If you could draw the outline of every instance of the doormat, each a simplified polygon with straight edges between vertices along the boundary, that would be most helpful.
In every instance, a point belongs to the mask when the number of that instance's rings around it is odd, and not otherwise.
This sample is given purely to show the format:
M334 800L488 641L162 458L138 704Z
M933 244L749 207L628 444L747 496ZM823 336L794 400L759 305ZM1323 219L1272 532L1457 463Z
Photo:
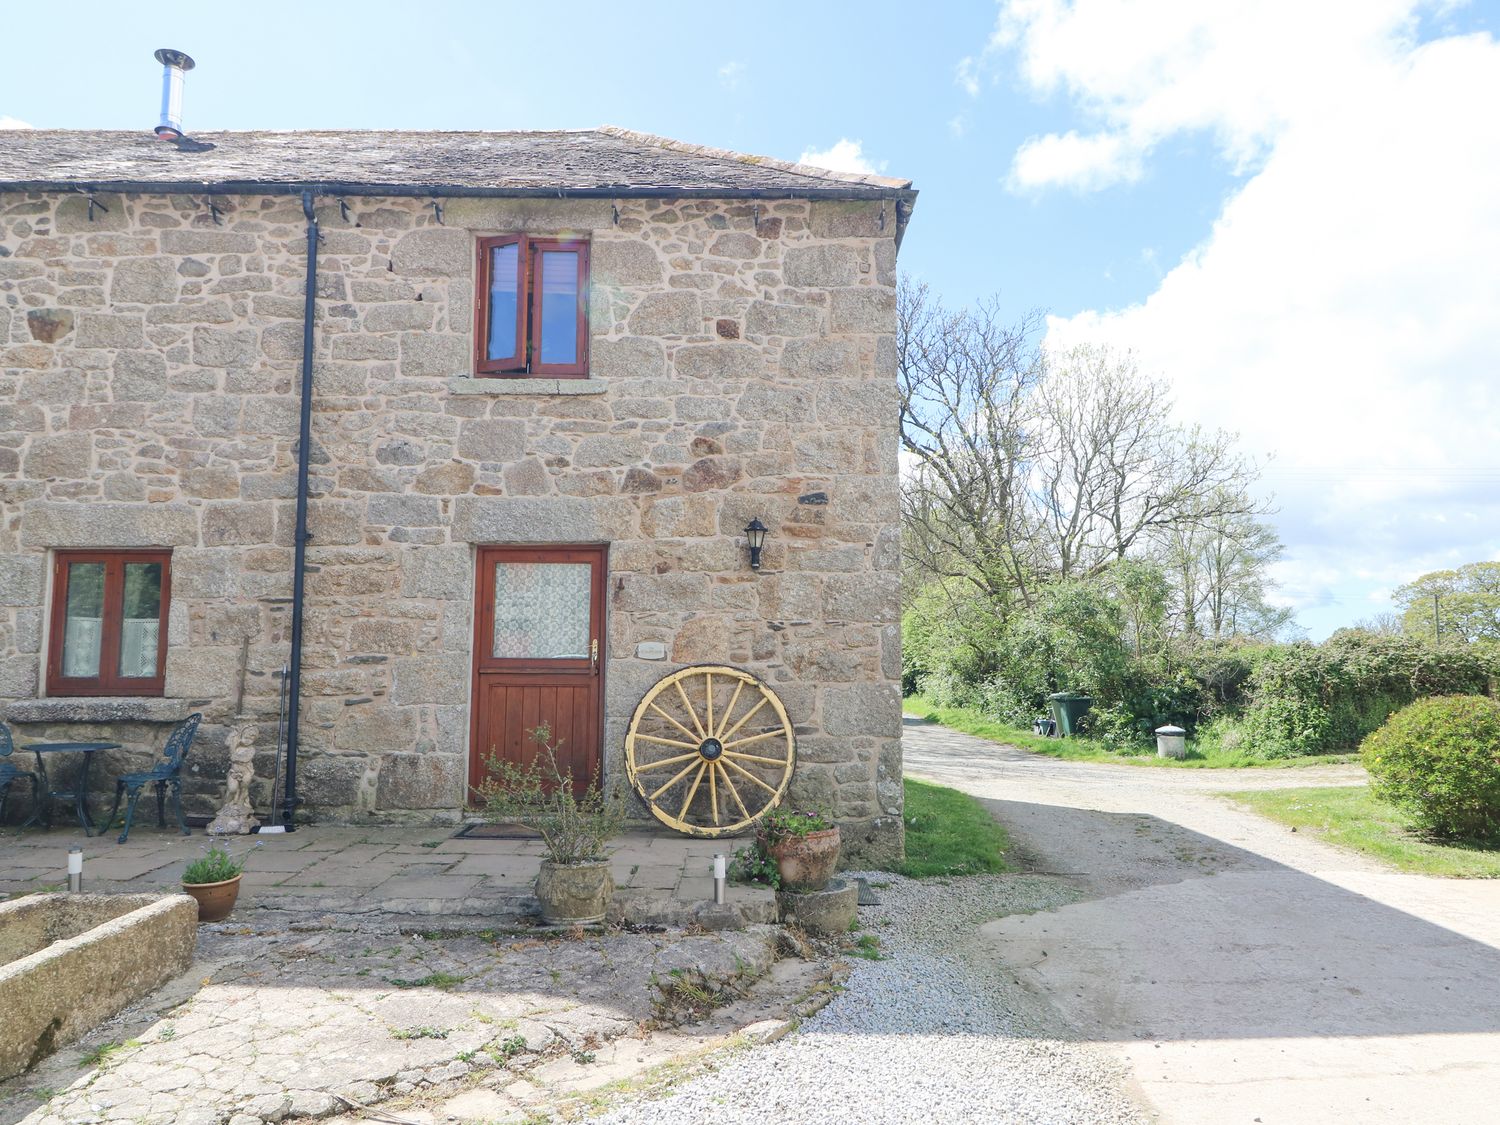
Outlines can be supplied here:
M857 878L857 905L861 906L880 905L881 901L875 894L869 882L863 878Z
M540 833L523 825L512 823L473 823L465 825L453 835L452 839L540 839Z

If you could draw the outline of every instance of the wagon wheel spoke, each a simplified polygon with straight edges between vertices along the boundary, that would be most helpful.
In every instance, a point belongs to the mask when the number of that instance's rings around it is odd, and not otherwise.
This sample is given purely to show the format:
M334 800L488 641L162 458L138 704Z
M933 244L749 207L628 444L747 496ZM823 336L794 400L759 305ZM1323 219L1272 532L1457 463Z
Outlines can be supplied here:
M727 727L745 685L745 681L739 680L736 685L728 706L722 714L721 731L716 733L723 737L722 728Z
M694 732L690 730L674 717L672 716L653 701L648 706L675 727L683 734L692 740L697 737Z
M688 760L698 761L701 756L696 749L691 753L673 756L637 766L637 770L641 772L649 771L681 763Z
M769 700L765 696L757 703L731 728L720 736L721 741L729 739L740 729L744 726L746 722L758 712Z
M759 786L763 789L774 794L776 790L758 777L752 773L732 761L725 761L723 764L730 769L734 770L750 781Z
M654 801L684 777L695 768L695 762L690 762L677 774L667 782L651 793L648 799Z
M781 759L775 759L762 756L730 751L726 750L723 755L727 759L734 759L762 764L778 766L783 766L787 763Z
M688 742L639 733L634 736L639 739L655 743L690 749L696 752L701 742Z
M724 747L726 748L759 742L771 738L781 736L783 732L780 730L773 730L752 736L731 741L723 742Z
M751 816L732 781L727 770L721 762L716 762L715 766L718 772L722 774L724 784L731 795L742 816L748 820Z
M705 738L706 734L699 720L696 712L688 698L680 680L674 680L673 684L693 724L699 739Z
M701 783L704 774L707 770L709 763L705 761L698 766L698 770L683 802L682 806L677 819L684 820Z
M685 668L664 677L646 692L635 710L625 737L626 769L632 785L655 817L679 832L713 838L743 832L783 799L795 766L795 729L782 703L770 686L743 670L717 665ZM739 734L758 717L760 721L746 735ZM725 680L733 680L733 689L726 689Z

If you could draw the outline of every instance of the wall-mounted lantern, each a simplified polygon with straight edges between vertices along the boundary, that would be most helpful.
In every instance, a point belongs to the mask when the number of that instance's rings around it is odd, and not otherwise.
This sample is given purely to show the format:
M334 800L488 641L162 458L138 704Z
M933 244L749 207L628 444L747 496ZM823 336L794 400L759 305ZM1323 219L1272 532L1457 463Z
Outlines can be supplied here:
M758 518L753 518L744 530L749 548L751 569L758 570L761 564L761 553L768 530Z

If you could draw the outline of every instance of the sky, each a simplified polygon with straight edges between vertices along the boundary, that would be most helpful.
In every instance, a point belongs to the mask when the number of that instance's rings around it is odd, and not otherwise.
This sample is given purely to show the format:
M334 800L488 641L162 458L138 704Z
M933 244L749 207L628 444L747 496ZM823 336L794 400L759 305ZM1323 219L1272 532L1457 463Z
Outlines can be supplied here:
M125 5L84 0L67 6L67 52L14 51L0 70L0 127L151 129L159 103L158 46L178 47L197 59L183 96L187 130L268 128L513 129L616 125L724 148L911 178L921 193L900 262L954 307L995 295L1013 315L1047 311L1050 343L1095 342L1133 352L1141 368L1173 385L1177 421L1230 429L1265 467L1260 488L1287 549L1274 577L1311 638L1390 609L1390 590L1422 573L1500 554L1500 0L952 0L924 6L875 0L685 6L681 3L410 3L206 5Z

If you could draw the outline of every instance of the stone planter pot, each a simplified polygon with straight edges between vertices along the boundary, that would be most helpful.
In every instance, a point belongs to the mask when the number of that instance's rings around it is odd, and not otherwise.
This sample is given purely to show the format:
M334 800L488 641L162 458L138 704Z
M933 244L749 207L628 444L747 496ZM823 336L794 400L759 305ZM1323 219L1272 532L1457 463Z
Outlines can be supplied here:
M536 894L541 906L542 919L550 925L581 925L603 922L614 887L609 862L605 860L570 864L560 864L543 859L536 882Z
M240 886L241 876L237 875L231 879L219 882L204 884L182 884L183 891L195 899L198 905L198 919L200 923L220 921L229 916L236 902Z
M777 863L780 874L782 889L790 891L820 891L824 889L836 870L840 847L840 833L838 827L802 836L790 836L767 844L767 852Z

